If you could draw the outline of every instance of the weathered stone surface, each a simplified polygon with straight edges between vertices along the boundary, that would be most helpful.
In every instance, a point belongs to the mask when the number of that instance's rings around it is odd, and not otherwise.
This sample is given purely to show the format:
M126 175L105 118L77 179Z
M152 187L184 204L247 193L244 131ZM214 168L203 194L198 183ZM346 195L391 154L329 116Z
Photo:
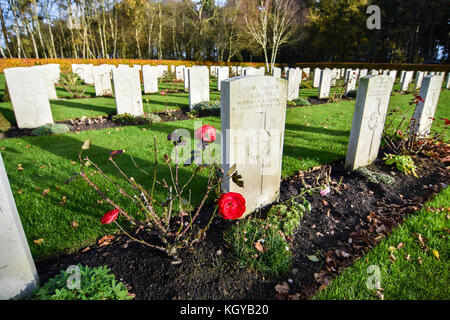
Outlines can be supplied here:
M143 109L142 96L139 72L137 69L128 67L124 67L113 70L114 91L117 110L117 114L122 114L127 113L136 116L142 116L144 113Z
M47 124L53 123L53 119L48 96L47 82L42 76L42 71L38 69L28 68L13 68L5 69L4 72L17 124L18 128L35 128Z
M0 250L0 300L27 298L33 291L38 286L39 280L35 265L30 252L28 244L17 209L3 162L2 157L0 152Z
M392 77L380 75L381 76L368 76L360 79L359 87L356 102L347 154L345 164L346 168L352 170L369 165L377 158L385 121L386 114L393 85Z
M188 73L189 85L189 105L191 111L195 105L202 102L210 101L209 86L209 72L207 67L200 67L198 68L192 68L188 70L189 74Z
M222 167L226 173L234 165L243 178L244 184L243 189L232 182L225 183L222 187L226 192L236 192L242 194L246 200L246 215L275 201L279 194L286 110L287 88L287 82L283 79L279 79L269 76L233 77L222 82L221 103L221 126L223 137L222 143L223 161Z
M416 118L415 129L419 136L426 136L430 134L432 123L433 125L434 116L439 99L443 81L443 78L440 76L428 76L423 78L422 85L419 94L425 102L419 102L416 106L414 116L415 120Z

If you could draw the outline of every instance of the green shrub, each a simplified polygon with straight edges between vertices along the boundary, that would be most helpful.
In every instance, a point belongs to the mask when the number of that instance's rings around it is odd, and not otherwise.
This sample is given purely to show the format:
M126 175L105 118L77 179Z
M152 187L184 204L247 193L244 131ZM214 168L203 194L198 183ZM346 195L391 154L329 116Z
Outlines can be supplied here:
M193 108L189 113L191 115L195 117L198 116L202 117L207 116L219 116L220 114L220 101L216 101L210 102L207 101L196 104Z
M47 135L62 134L67 133L71 130L69 130L69 126L65 124L47 124L42 126L41 126L33 130L31 133L32 136L43 136Z
M270 210L267 218L270 224L282 231L285 235L290 236L294 233L293 232L299 225L304 213L311 212L311 205L307 200L303 198L302 204L292 199L289 206L285 204L281 204L273 206Z
M418 177L416 170L417 169L411 156L407 155L401 155L385 154L384 160L386 165L393 165L400 171L406 174L411 174L415 176L416 177Z
M261 272L266 275L274 277L278 277L284 274L290 269L292 256L290 249L287 242L280 232L278 228L263 220L252 218L232 226L225 231L224 236L225 241L239 262L240 267L247 267Z
M69 289L68 285L75 287L74 277L74 273L69 273L63 270L57 275L49 280L34 292L33 300L128 300L133 298L128 292L127 288L120 282L117 281L114 274L110 274L110 270L105 266L94 268L78 265L80 273L80 282L78 288Z
M85 97L84 94L86 90L86 86L81 85L80 80L78 75L74 73L68 73L64 74L61 74L60 81L60 83L63 87L72 97L73 98L80 98Z
M308 80L306 81L302 81L302 83L300 85L300 89L313 89L313 82L312 80Z
M156 114L152 113L146 113L142 116L135 116L128 113L123 113L125 114L118 114L113 116L112 119L116 124L123 125L130 125L149 124L161 122L161 118Z
M295 105L300 106L309 106L312 104L305 98L299 98L294 100Z

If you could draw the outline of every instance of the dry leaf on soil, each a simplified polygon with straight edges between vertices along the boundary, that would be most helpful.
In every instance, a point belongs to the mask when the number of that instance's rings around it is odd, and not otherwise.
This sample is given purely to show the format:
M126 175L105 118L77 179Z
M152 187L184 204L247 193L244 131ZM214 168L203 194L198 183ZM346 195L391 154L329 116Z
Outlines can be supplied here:
M107 235L105 236L100 239L99 238L98 245L101 247L108 245L116 238L112 235Z

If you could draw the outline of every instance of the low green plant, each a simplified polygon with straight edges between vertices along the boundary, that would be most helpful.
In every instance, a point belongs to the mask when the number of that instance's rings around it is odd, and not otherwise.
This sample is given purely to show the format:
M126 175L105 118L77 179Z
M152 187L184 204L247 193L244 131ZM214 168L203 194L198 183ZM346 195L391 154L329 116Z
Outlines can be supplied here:
M300 85L300 89L313 89L313 82L312 80L308 80L306 81L302 81L302 83Z
M294 100L295 105L298 106L309 106L312 104L305 98L300 97L300 98Z
M354 171L369 181L373 183L378 184L382 183L386 185L392 185L395 183L395 179L392 177L386 174L372 171L365 167L361 167L357 169Z
M196 117L201 116L199 117L212 116L216 116L220 115L220 102L219 100L211 102L207 101L199 103L193 107L193 108L189 113L190 116Z
M87 87L79 83L79 78L77 74L73 73L69 73L65 74L62 74L60 78L60 83L63 87L72 97L73 98L81 98L83 97Z
M142 116L135 116L128 113L123 113L125 114L118 114L113 116L112 119L116 124L123 125L129 125L148 124L157 123L162 121L160 117L156 114L152 113L146 113Z
M284 203L279 204L272 207L269 212L267 218L270 224L277 227L280 230L287 236L291 236L293 232L299 225L302 218L304 214L311 211L311 204L304 198L300 198L302 203L298 202L294 198L289 200L289 206Z
M271 224L267 221L255 218L250 218L230 227L225 231L224 236L225 241L238 260L240 266L257 270L268 276L274 277L278 277L284 274L290 269L292 256L289 246L284 236L280 231L277 226Z
M386 165L393 165L400 171L406 174L411 174L415 176L416 177L418 177L416 170L417 169L411 156L407 155L401 155L385 154L384 160Z
M116 280L115 275L110 273L110 269L104 266L94 268L78 265L74 272L79 271L79 285L75 281L74 273L69 273L65 270L61 270L59 274L49 280L40 288L36 289L32 298L34 300L129 300L133 298L128 292L124 284Z
M42 126L41 126L33 130L31 133L32 136L42 136L58 134L64 134L69 132L69 126L65 124L47 124Z

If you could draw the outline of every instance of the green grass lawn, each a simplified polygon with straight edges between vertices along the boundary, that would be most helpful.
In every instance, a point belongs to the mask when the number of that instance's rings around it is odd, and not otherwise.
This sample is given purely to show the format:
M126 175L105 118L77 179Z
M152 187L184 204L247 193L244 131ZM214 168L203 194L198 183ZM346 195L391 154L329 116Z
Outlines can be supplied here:
M339 276L333 280L329 286L313 298L317 300L366 300L379 299L375 294L376 289L368 289L366 283L375 272L366 269L372 265L378 266L380 272L380 287L385 289L381 292L386 300L430 300L435 299L446 300L450 299L450 290L448 286L450 281L449 246L449 234L450 222L447 209L449 208L450 188L446 188L442 191L422 209L409 218L387 238L381 241L377 246L347 269ZM421 234L425 241L428 251L424 250L414 234ZM392 251L395 261L389 258L392 248L396 248ZM434 209L444 208L443 212L438 212ZM403 247L397 248L401 242ZM437 254L432 250L436 250Z
M98 201L100 197L83 182L77 180L67 185L63 183L80 169L73 161L77 161L77 153L83 141L89 137L92 141L92 147L88 152L92 160L105 168L106 172L120 181L124 181L107 161L109 150L124 149L126 153L117 158L124 170L148 188L152 182L135 167L129 156L133 156L142 168L152 169L153 163L151 151L153 136L157 137L161 160L164 153L169 153L171 149L166 137L176 128L184 128L193 131L194 122L199 120L193 120L170 122L141 126L133 126L53 136L41 137L28 137L0 140L0 147L17 205L34 258L43 258L61 251L71 251L92 243L99 237L117 230L112 226L101 226L99 220L103 213L112 208ZM347 150L355 101L344 102L298 108L288 108L287 113L282 173L283 177L294 174L300 169L305 169L333 161L344 157ZM62 104L57 107L52 101L53 115L60 113L61 119L69 114L88 115L93 110L106 113L110 110L115 110L114 100L110 98L92 98L66 101L75 104L71 106ZM437 110L433 130L447 131L441 117L448 117L450 106L450 91L444 89ZM407 104L413 95L394 95L391 99L391 107L398 107L412 114L414 108ZM193 204L198 203L201 196L200 188L205 185L205 177L201 172L199 178L192 187ZM187 105L187 93L176 93L168 97L175 103ZM220 117L210 117L201 119L204 124L210 124L220 129ZM150 106L153 99L161 102L160 107L165 109L167 96L150 95ZM7 119L12 115L5 112L7 103L2 103L0 107L0 113ZM160 167L160 177L168 178L169 174L165 166ZM108 192L113 192L113 188L102 181L101 186ZM185 167L181 172L182 177L187 177L191 169ZM156 196L161 202L165 195L158 190ZM40 246L32 241L41 238L45 240ZM76 229L71 227L71 221L76 221L80 226ZM129 203L121 202L125 208L129 208ZM218 96L218 92L213 92L212 99ZM51 190L43 197L43 192L47 189ZM103 101L103 105L99 107L97 101ZM17 170L19 163L24 170ZM98 175L94 175L94 179L98 179Z

